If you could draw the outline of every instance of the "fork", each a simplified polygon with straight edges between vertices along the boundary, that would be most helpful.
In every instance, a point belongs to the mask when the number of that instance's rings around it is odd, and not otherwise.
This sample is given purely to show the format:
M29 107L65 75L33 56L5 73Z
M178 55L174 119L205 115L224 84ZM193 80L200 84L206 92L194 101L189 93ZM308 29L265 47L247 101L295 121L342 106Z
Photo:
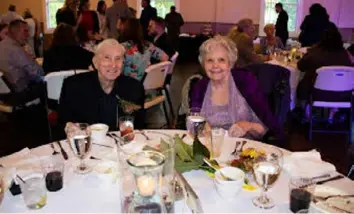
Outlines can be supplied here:
M55 148L53 143L50 144L50 145L53 150L53 151L52 155L56 155L60 153L58 152L57 152Z
M237 149L241 142L240 141L236 141L236 143L235 148L231 154L231 155L235 155L237 151Z

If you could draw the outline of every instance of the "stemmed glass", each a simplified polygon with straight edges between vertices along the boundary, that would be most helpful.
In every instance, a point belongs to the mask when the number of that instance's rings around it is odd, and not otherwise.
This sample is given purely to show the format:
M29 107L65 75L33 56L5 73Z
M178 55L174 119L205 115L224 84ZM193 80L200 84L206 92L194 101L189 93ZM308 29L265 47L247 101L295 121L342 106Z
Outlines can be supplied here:
M91 171L91 167L90 167L85 163L85 159L88 157L92 147L91 137L90 134L89 125L85 123L76 123L73 128L68 131L67 136L71 149L76 157L79 158L80 162L79 166L74 171L80 174L85 174Z
M264 154L254 159L253 168L253 173L256 183L262 188L261 191L262 191L260 196L253 199L253 204L258 207L264 209L269 209L275 206L271 198L268 197L266 193L268 189L272 187L277 180L281 172L282 165L283 159L283 154L281 150L277 148L272 146L262 148Z

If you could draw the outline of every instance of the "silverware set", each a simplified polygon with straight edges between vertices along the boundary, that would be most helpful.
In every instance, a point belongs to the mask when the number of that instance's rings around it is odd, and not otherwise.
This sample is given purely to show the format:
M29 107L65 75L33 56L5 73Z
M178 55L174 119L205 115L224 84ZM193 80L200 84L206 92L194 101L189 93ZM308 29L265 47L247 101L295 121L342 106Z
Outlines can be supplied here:
M231 155L240 156L243 150L243 148L247 143L247 142L245 139L244 141L240 142L242 141L236 141L236 143L235 148L231 154ZM240 145L240 149L239 147Z

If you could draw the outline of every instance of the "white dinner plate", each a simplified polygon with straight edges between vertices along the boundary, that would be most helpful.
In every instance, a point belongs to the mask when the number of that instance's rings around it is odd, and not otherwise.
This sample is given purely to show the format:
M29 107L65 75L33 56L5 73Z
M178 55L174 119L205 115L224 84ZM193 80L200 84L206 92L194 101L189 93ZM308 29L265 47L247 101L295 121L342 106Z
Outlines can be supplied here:
M318 210L325 213L336 213L341 212L341 210L334 208L338 206L338 208L342 208L343 204L337 204L332 204L331 200L335 199L334 198L330 198L325 201L320 201L316 203L312 202L312 206L314 207ZM315 191L314 196L327 197L327 196L336 195L349 195L349 194L342 190L338 189L337 188L325 185L317 185L315 189ZM349 202L353 208L354 204L354 197L350 198L346 198L345 200ZM344 210L349 209L348 214L350 209L350 214L351 213L354 213L354 209L352 209L348 207L350 205L344 205L348 208Z

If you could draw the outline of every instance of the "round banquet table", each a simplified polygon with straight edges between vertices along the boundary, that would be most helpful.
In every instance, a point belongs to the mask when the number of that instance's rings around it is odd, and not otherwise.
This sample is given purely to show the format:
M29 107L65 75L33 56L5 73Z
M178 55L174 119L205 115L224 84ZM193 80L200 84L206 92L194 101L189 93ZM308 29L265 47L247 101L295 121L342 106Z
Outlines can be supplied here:
M73 164L76 160L72 155L69 146L65 141L60 141L64 149L69 155L69 160L66 161L66 167L64 177L64 187L59 192L47 192L47 203L42 209L36 210L28 210L23 201L21 195L14 196L7 190L3 201L0 207L0 212L43 212L47 213L52 212L56 213L69 212L88 212L92 213L97 212L109 212L114 213L120 212L120 200L119 189L117 183L117 175L114 171L110 174L106 174L102 172L104 167L117 165L115 148L111 148L93 145L91 155L102 160L89 160L89 164L93 167L93 171L85 175L81 175L73 173ZM276 206L268 210L262 210L255 207L252 203L252 199L260 194L259 188L253 191L242 190L237 197L225 199L218 194L214 186L213 181L204 171L198 170L183 173L185 178L197 194L204 212L208 213L235 212L275 212L290 213L289 206L289 192L288 185L290 176L283 170L278 180L273 187L268 192L269 196L273 199ZM24 150L15 157L4 157L0 159L0 164L7 168L16 166L16 161L26 158L37 156L51 155L53 151L49 144L32 149L25 154ZM230 154L233 150L237 140L245 140L240 138L225 137L221 155L218 161L221 163L230 159ZM341 189L346 190L350 189L354 183L350 180L346 178L340 180L329 182L328 185ZM184 200L176 202L175 209L176 212L191 212L185 206ZM153 130L158 131L171 135L183 135L187 131L177 130ZM245 147L261 148L264 144L254 141L249 140ZM107 137L105 144L114 146L113 139ZM291 151L283 150L284 156L292 155ZM310 211L317 211L313 206ZM147 134L150 130L145 130Z

